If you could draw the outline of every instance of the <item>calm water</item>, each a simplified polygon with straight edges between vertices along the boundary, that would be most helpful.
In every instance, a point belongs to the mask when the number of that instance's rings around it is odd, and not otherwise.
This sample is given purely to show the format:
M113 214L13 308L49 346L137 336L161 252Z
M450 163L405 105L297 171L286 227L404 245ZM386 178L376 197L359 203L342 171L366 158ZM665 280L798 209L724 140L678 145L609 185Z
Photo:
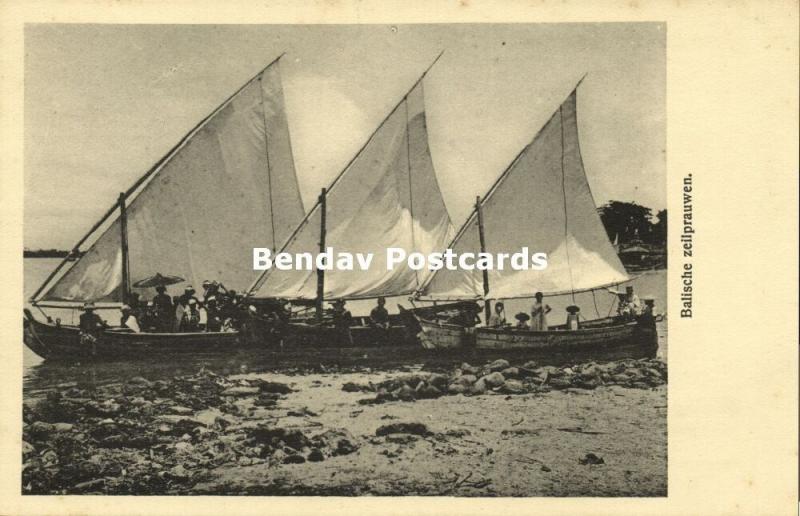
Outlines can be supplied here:
M148 378L195 373L201 365L206 365L221 373L233 373L245 369L256 370L267 366L257 354L234 354L224 357L181 357L180 361L171 362L162 360L144 361L97 365L98 366L44 364L43 360L24 346L24 370L26 395L35 395L35 391L52 387L61 383L121 381L125 378L140 375ZM667 281L666 270L644 274L632 282L640 297L654 297L656 301L656 312L665 312ZM60 259L28 258L24 260L24 291L26 300L60 261ZM613 306L613 296L604 292L596 292L594 296L590 293L576 294L575 301L587 318L607 315ZM550 315L550 324L562 323L558 314L566 314L565 307L574 303L568 295L545 299L553 310ZM530 300L510 300L505 302L507 318L512 319L517 312L530 310ZM51 317L59 317L64 323L73 324L77 321L79 314L77 310L45 309ZM659 324L659 355L666 359L666 322ZM368 313L373 301L347 303L355 315ZM396 312L398 303L409 308L410 304L406 299L399 298L387 301L387 308L392 312ZM120 313L116 310L100 311L100 315L111 322L118 319ZM37 310L33 309L34 316L43 317Z

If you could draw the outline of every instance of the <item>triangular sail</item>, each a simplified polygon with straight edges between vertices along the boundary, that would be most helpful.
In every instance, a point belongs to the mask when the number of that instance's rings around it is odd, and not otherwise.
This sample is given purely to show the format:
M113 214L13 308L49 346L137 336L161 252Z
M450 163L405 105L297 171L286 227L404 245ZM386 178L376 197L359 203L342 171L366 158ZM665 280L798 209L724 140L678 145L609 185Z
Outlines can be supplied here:
M374 257L370 269L362 272L356 264L355 270L325 270L324 299L342 298L357 299L410 294L427 279L427 271L414 271L403 264L392 270L386 269L386 248L391 247L403 248L409 254L414 251L426 254L443 249L452 236L453 229L436 180L428 142L422 81L420 80L382 123L365 146L331 186L326 197L326 246L333 248L335 253L373 253ZM253 297L279 297L293 299L311 299L316 297L316 272L312 270L273 270L266 271L250 290ZM320 210L317 204L282 250L289 253L317 253L320 236Z
M579 146L576 110L576 92L573 91L531 142L518 156L482 201L482 212L487 253L515 253L525 246L532 252L547 252L548 266L545 270L513 270L506 261L504 270L489 270L489 299L529 297L539 291L545 294L567 293L597 288L626 281L628 277L600 221L585 173ZM482 270L473 271L440 269L420 291L423 296L437 298L477 298L483 296ZM474 211L451 245L455 253L480 252L479 234Z
M246 289L256 277L252 265L252 246L277 248L304 216L295 172L279 70L277 60L255 77L214 112L163 160L156 171L127 206L127 233L131 283L156 273L181 276L198 288L203 280L218 280L229 288ZM117 218L86 252L42 297L48 301L121 301L121 274L120 222Z

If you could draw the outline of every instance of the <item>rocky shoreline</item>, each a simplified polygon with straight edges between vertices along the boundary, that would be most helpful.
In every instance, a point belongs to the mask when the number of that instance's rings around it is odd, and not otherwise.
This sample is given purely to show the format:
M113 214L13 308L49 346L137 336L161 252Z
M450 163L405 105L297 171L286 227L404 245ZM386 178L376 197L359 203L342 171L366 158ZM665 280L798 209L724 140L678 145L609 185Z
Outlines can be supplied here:
M141 376L101 386L64 384L24 407L22 494L420 494L491 495L580 494L598 488L598 477L609 485L599 488L598 495L662 495L666 493L666 364L658 358L556 366L540 366L533 362L514 365L502 359L476 367L466 363L452 369L403 368L386 371L365 368L222 375L203 369L194 374L152 381ZM570 455L563 459L553 454L557 449Z

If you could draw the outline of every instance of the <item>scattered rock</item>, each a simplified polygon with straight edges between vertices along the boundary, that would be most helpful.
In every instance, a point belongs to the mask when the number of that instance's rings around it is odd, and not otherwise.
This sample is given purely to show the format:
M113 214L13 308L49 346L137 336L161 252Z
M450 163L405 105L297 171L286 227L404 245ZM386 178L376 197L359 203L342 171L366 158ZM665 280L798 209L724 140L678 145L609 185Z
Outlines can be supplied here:
M277 382L265 381L261 380L258 385L258 389L263 393L288 394L294 392L294 390L286 384Z
M287 456L286 456L284 460L283 461L284 464L296 464L305 463L306 461L305 457L301 455L297 454L292 454Z
M432 434L424 424L420 423L393 423L391 424L382 426L377 429L375 435L378 436L385 436L391 434L401 433L418 435L425 437Z
M497 372L501 371L510 367L510 363L506 360L502 359L499 359L492 362L486 366L486 370L493 372Z
M499 372L493 372L479 379L485 383L488 388L495 388L500 386L504 384L505 380L504 376Z
M248 396L256 394L260 392L259 387L241 386L232 387L225 390L220 394L223 396Z
M309 453L307 459L308 461L313 462L319 462L324 460L325 458L324 454L318 449L317 448L313 448Z
M581 465L596 465L605 463L603 458L598 456L593 453L588 453L581 459L578 460Z
M511 379L505 381L503 385L497 390L505 394L522 394L526 392L525 388L522 382L515 380Z

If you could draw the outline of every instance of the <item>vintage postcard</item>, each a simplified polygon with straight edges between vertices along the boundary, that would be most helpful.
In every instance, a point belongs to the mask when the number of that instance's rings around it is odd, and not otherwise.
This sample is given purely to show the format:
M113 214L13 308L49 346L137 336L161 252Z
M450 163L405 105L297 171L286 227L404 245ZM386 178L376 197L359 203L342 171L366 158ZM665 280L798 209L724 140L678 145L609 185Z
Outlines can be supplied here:
M254 5L87 3L1 3L3 135L3 275L9 296L3 313L7 419L3 428L3 514L123 514L353 511L385 513L520 511L552 514L788 514L797 510L797 291L798 5L788 2L643 5L609 1L578 6L492 2L430 3L334 2L282 7Z

